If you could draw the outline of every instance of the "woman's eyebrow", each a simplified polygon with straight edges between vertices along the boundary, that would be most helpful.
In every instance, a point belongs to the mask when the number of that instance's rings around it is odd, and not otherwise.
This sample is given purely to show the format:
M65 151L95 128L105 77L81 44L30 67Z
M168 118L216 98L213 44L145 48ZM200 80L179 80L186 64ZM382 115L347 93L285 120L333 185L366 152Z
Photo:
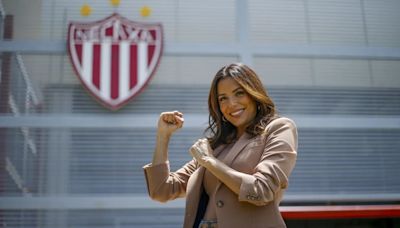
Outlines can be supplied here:
M243 89L241 87L237 87L237 88L232 91L232 92L236 92L238 90Z
M240 87L235 88L232 92L236 92L238 90L243 89ZM224 93L219 94L216 96L220 97L219 96L227 95Z

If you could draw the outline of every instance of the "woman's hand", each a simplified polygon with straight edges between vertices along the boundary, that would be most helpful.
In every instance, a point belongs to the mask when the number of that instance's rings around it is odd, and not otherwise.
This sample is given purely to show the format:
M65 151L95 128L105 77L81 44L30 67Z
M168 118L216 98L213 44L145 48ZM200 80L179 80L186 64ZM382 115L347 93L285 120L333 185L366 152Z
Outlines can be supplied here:
M215 158L213 154L213 151L207 139L203 138L196 141L196 143L194 143L190 149L190 152L194 159L198 161L200 165L205 166Z
M181 128L182 128L184 121L183 115L181 112L177 111L173 111L171 112L164 112L160 114L160 117L158 121L158 134L162 136L170 136L177 130Z

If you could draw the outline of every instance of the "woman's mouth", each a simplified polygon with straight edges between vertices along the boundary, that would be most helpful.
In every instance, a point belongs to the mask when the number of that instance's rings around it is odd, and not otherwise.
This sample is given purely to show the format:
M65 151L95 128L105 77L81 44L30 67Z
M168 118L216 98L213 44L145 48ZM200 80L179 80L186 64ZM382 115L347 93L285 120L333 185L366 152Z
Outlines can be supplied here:
M244 111L244 109L241 109L237 110L233 112L230 113L231 116L237 118L235 117L239 117Z

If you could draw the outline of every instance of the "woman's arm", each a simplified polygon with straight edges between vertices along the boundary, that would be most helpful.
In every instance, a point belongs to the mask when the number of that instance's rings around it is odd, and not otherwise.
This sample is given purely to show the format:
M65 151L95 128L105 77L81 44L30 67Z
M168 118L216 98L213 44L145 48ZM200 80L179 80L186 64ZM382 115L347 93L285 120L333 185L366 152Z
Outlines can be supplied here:
M242 173L235 170L231 168L225 164L214 157L215 158L210 158L205 160L204 167L220 180L222 182L235 193L239 195L240 191L240 187L242 182L242 179L246 177L247 174Z
M213 156L212 150L208 143L207 139L200 139L194 144L190 150L191 154L200 165L204 167L209 171L227 186L234 192L238 195L240 191L240 187L242 180L247 174L242 173L235 170L231 168Z
M157 134L156 139L156 146L153 154L152 165L158 165L164 163L166 163L168 160L168 149L170 138L170 136L165 135L161 135Z
M183 114L177 111L171 112L165 112L161 113L158 121L158 125L155 150L153 156L152 165L156 165L164 163L168 160L168 147L170 138L173 133L178 129L182 128L184 121Z
M240 201L245 201L257 205L264 205L274 200L276 192L287 187L288 182L288 178L295 164L297 153L297 131L293 122L285 118L281 118L271 122L267 127L266 144L262 155L260 161L255 168L253 174L249 174L238 172L212 156L212 153L206 152L210 150L209 146L206 146L206 141L196 143L191 151L192 155L199 163L212 173L231 190L238 195Z
M175 172L170 172L170 167L168 161L164 163L156 165L150 164L143 166L147 187L149 196L153 199L158 201L163 202L185 196L188 181L191 175L198 167L197 162L192 160Z
M156 142L152 163L143 167L145 175L149 196L153 199L163 202L180 197L185 195L187 182L191 174L196 168L197 164L193 161L188 163L176 172L170 172L170 169L168 159L168 147L170 138L174 132L182 127L184 121L182 113L176 111L172 112L167 112L161 113L158 123L158 126Z

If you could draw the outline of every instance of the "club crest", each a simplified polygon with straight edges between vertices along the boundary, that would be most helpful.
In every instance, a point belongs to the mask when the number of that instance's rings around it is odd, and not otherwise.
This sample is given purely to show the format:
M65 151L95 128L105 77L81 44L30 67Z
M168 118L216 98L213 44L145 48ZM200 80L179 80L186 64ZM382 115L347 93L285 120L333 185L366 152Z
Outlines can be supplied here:
M115 110L120 108L136 95L140 93L147 84L154 73L159 63L163 47L163 30L160 24L147 24L131 21L117 14L114 14L109 17L99 21L87 23L70 22L68 32L68 50L73 67L78 77L86 89L102 104L110 109Z

